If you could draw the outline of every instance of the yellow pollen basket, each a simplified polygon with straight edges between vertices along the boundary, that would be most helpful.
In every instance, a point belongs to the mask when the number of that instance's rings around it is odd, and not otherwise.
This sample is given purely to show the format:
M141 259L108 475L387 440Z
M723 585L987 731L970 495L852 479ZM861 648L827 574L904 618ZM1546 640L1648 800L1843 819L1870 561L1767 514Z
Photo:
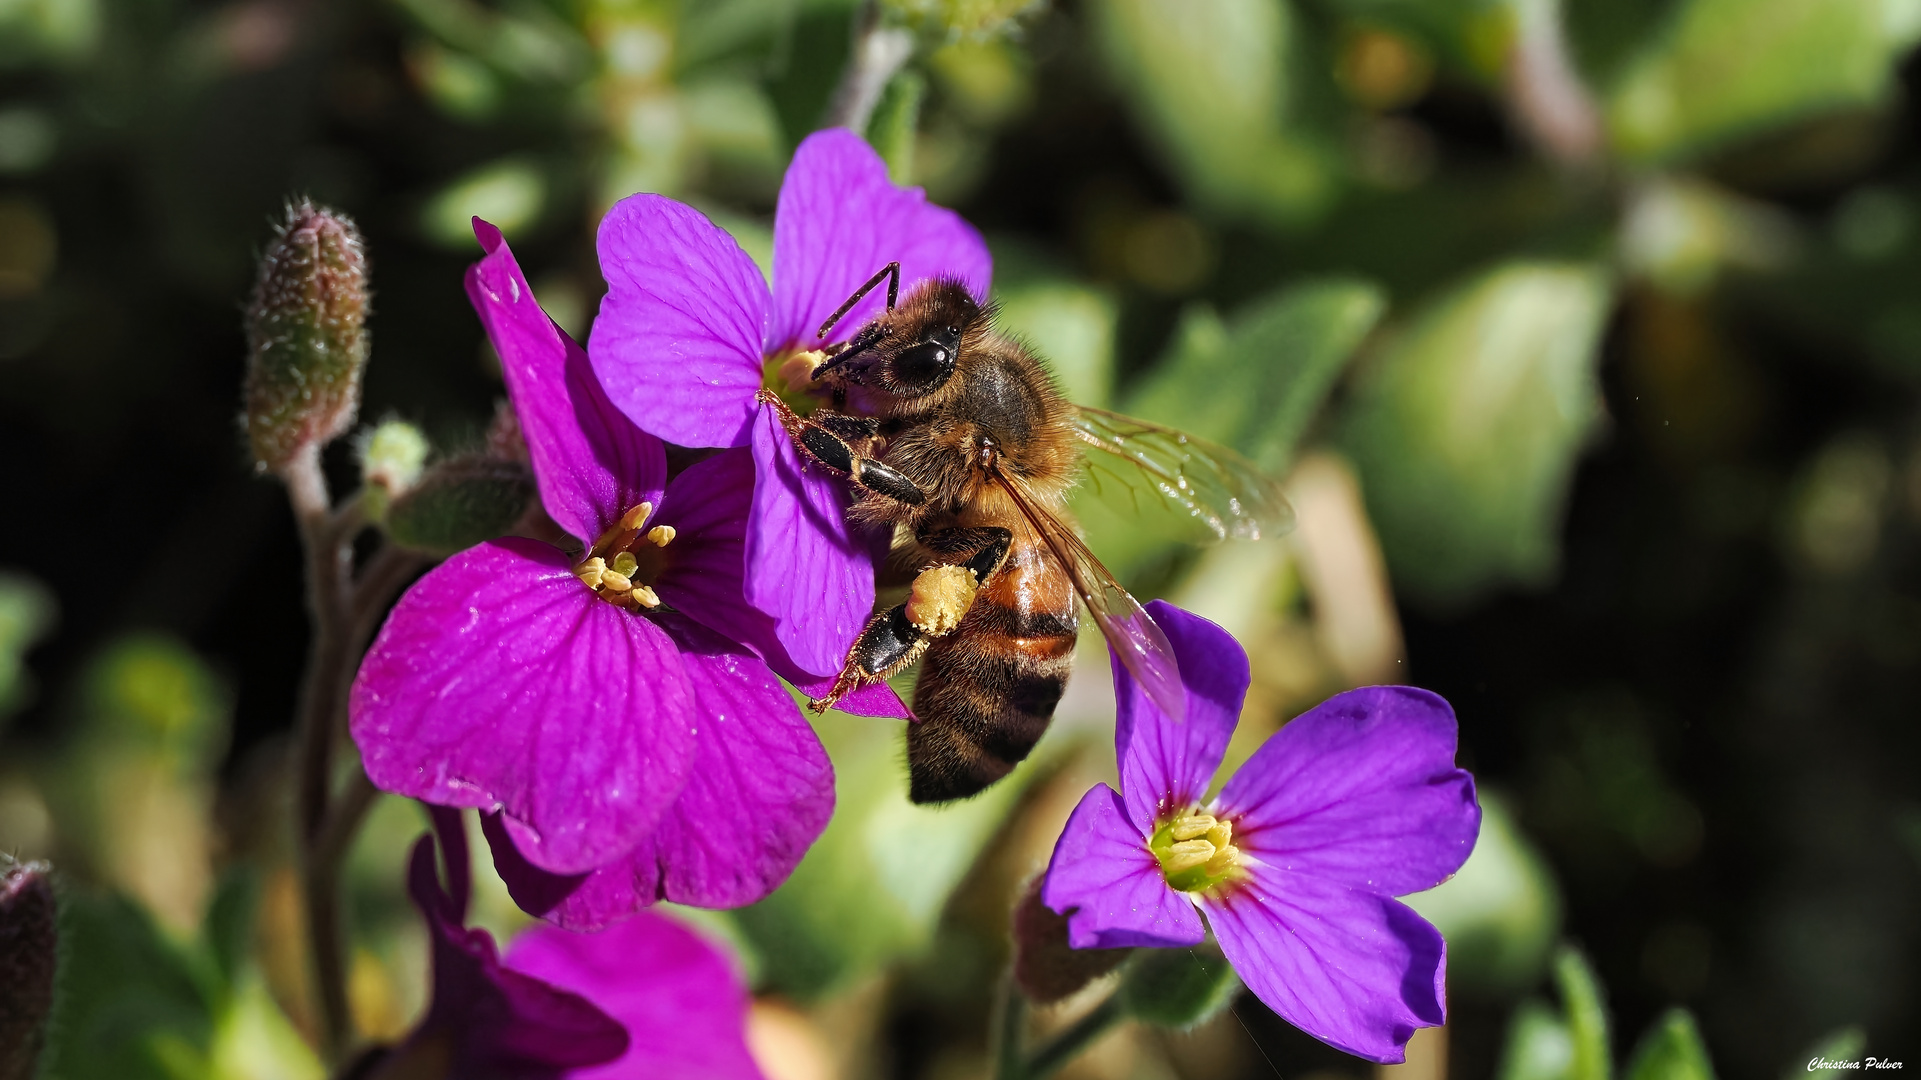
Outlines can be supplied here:
M642 526L653 511L652 503L642 502L629 510L605 530L573 570L576 578L602 598L620 607L650 609L660 606L660 598L648 585L637 580L645 570L659 571L658 558L650 558L646 568L635 552L635 546L643 539ZM676 534L672 526L661 525L645 531L644 539L656 549L667 547Z
M978 590L978 582L974 571L964 566L942 565L925 569L914 580L904 613L908 621L928 636L942 636L956 629L970 607Z
M1180 891L1199 892L1238 878L1242 875L1240 851L1232 844L1232 823L1196 809L1191 809L1161 823L1148 842L1149 849L1156 857L1169 886Z

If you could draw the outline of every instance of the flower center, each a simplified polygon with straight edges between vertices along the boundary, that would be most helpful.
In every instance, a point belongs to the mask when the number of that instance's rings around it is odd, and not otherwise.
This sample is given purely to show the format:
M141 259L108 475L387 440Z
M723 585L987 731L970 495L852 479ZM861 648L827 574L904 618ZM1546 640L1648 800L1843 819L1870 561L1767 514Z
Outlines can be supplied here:
M665 564L664 549L674 540L677 531L671 526L659 525L643 530L643 526L653 510L652 503L644 502L630 509L601 535L573 570L576 577L602 598L620 607L631 609L653 609L662 603L650 585L659 575Z
M792 409L801 416L806 416L823 403L825 396L823 388L812 379L813 371L829 358L825 351L788 349L768 355L763 364L763 387L774 391Z
M1149 850L1156 856L1168 885L1177 890L1191 892L1202 891L1240 876L1240 852L1232 843L1232 823L1196 809L1190 809L1161 823L1148 842Z

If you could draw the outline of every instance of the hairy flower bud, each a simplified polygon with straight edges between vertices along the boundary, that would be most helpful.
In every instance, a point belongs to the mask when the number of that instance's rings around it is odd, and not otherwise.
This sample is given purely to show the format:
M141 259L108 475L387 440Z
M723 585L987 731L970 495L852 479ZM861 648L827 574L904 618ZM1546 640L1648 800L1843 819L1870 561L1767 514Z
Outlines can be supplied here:
M350 219L302 200L290 205L279 236L262 257L254 294L246 314L249 356L245 390L245 423L256 464L261 470L279 470L303 450L322 445L343 433L354 421L369 344L365 324L368 306L367 264L362 239Z
M45 862L15 862L10 856L0 852L0 1080L26 1080L34 1075L52 1002L56 959L56 905Z
M418 482L390 505L384 524L390 538L405 546L445 556L509 532L525 513L537 492L530 468L524 464L478 456L461 456L434 465Z
M1140 949L1122 978L1120 997L1130 1016L1159 1026L1183 1029L1202 1023L1230 1004L1243 985L1218 948L1208 945L1189 948Z
M1015 948L1014 978L1021 991L1036 1004L1047 1004L1064 999L1119 966L1129 955L1130 949L1074 949L1069 946L1067 917L1051 911L1041 899L1042 878L1035 878L1014 910L1012 933Z
M421 477L431 447L425 435L412 425L400 420L387 420L365 433L358 443L363 488L362 505L368 519L377 522L383 519L392 500L410 490Z

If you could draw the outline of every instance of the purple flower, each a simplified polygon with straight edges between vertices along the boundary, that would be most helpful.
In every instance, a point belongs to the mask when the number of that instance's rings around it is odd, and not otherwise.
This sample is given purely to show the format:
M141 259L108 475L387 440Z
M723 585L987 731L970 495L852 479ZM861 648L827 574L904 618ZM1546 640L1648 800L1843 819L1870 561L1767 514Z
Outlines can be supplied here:
M486 257L467 274L468 292L497 350L547 513L587 549L577 556L530 538L504 538L461 552L427 574L399 601L362 664L350 700L351 729L369 776L381 788L443 806L487 811L504 873L518 867L517 896L540 892L542 904L529 909L572 927L602 926L662 897L703 906L737 906L760 898L782 881L826 825L834 800L831 765L811 728L761 657L781 652L774 619L747 603L742 587L754 469L746 449L722 451L667 480L664 447L611 407L580 347L544 315L497 229L475 223Z
M845 316L825 342L815 336L824 319L888 262L900 261L902 291L935 276L959 277L984 300L992 264L980 235L953 212L928 204L922 191L892 186L880 157L851 131L835 129L814 133L799 146L780 191L775 222L773 290L736 242L696 210L662 196L640 193L617 204L600 225L599 254L609 288L588 344L592 362L614 404L644 430L684 447L750 447L758 477L746 538L749 600L778 618L777 633L796 666L821 680L802 689L823 693L844 660L844 650L871 615L873 541L846 523L847 485L801 459L772 411L755 403L768 371L793 354L845 339L883 308L886 291L877 289Z
M629 1037L627 1052L616 1060L568 1072L569 1080L761 1080L762 1074L748 1050L745 1035L749 995L730 958L681 922L657 912L647 912L598 934L579 934L549 926L536 926L516 938L506 958L507 967L583 997L618 1020Z
M484 1080L542 1080L561 1077L566 1070L613 1061L629 1051L630 1037L622 1025L580 994L502 965L491 934L464 926L469 893L467 853L456 816L451 827L438 829L448 839L447 864L450 888L443 888L435 872L433 838L423 836L412 851L408 886L430 929L433 996L425 1017L405 1042L371 1071L374 1080L390 1077L454 1077Z
M1170 722L1116 660L1117 745L1122 792L1097 785L1080 802L1058 842L1042 887L1046 906L1068 917L1072 947L1191 946L1204 940L1203 912L1229 962L1256 996L1289 1022L1334 1047L1377 1062L1400 1062L1413 1031L1445 1020L1444 941L1438 931L1393 897L1432 888L1464 862L1478 835L1480 813L1471 776L1453 765L1457 727L1448 703L1428 691L1406 687L1371 687L1339 694L1290 722L1262 746L1209 803L1202 802L1236 724L1250 676L1246 654L1225 630L1158 600L1148 608L1174 646L1188 699L1185 723Z

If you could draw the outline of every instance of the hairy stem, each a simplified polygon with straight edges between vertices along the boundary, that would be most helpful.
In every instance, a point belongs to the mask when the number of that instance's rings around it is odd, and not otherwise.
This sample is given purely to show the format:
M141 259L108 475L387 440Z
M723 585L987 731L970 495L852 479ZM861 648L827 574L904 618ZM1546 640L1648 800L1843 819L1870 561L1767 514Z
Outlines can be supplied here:
M1041 1080L1055 1072L1087 1049L1094 1042L1126 1017L1126 1012L1117 993L1106 998L1090 1012L1043 1044L1026 1062L1018 1080Z
M339 717L344 709L344 672L353 662L348 611L352 568L352 537L361 523L357 502L351 502L337 514L332 508L317 448L308 446L281 470L306 550L308 598L314 634L298 714L296 835L299 847L309 946L320 1012L322 1050L329 1060L337 1059L351 1039L337 890L337 854L325 854L318 844L329 810L334 745Z
M914 44L912 34L904 28L883 26L878 0L864 0L855 17L852 45L847 63L828 110L825 126L847 128L864 135L868 121L886 85L912 55Z
M993 1077L997 1080L1021 1080L1023 1074L1022 1063L1026 1017L1026 999L1014 980L1011 968L1001 980L993 1029L990 1035L993 1058Z

